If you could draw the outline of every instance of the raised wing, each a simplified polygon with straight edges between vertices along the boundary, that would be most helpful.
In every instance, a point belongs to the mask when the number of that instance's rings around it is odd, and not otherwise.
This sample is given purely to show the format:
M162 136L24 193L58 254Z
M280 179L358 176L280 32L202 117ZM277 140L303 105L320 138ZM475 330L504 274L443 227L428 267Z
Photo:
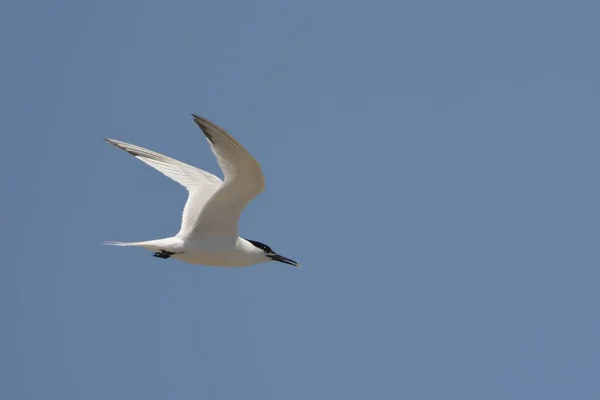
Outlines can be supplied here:
M189 193L188 198L184 207L181 226L178 236L185 236L189 235L197 224L197 220L201 213L202 208L208 201L218 190L222 183L221 179L210 173L184 163L161 154L135 145L111 139L105 138L107 142L127 152L148 165L152 167L183 186L187 189Z
M192 113L194 120L204 133L215 155L224 175L224 182L214 194L204 205L197 220L194 228L190 235L197 237L213 236L226 237L237 237L238 222L242 211L251 200L264 190L265 184L260 165L248 151L234 138L223 129L215 124Z

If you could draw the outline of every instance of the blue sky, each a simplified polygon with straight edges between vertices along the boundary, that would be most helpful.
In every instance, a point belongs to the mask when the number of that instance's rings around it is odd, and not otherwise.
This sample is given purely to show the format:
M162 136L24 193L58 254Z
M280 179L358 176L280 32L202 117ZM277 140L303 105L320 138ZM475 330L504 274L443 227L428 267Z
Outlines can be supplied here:
M31 1L3 3L0 18L2 52L0 146L2 277L0 284L2 327L0 334L1 399L399 399L596 399L600 396L599 239L600 56L597 2L517 1L299 1ZM142 250L101 247L102 240L145 240L176 234L186 191L164 176L103 142L105 135L150 148L213 172L220 170L191 115L192 111L215 121L233 134L261 161L268 187L242 215L240 233L304 264L300 270L275 262L243 269L217 269L155 259Z

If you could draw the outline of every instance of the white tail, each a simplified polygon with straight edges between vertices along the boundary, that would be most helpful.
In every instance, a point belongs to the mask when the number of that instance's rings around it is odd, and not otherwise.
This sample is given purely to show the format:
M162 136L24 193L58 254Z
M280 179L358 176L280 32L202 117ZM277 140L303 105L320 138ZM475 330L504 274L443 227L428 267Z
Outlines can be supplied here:
M130 242L108 241L102 242L103 245L119 246L124 247L141 247L151 251L158 251L162 250L175 251L171 249L175 249L180 243L180 240L175 238L167 238L165 239L160 239L141 242Z

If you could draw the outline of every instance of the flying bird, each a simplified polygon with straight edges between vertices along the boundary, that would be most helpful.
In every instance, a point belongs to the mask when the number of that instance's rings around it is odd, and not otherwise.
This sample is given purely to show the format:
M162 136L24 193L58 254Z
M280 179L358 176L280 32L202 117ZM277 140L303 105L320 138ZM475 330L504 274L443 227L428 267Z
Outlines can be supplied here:
M105 138L107 142L125 151L185 187L188 192L188 198L184 207L180 230L175 236L161 239L138 242L103 242L107 245L141 247L153 252L153 256L163 259L174 258L188 263L224 267L242 267L269 261L276 261L298 267L299 263L276 253L271 247L258 241L245 239L238 236L238 225L241 213L248 203L264 190L265 184L260 165L254 157L234 138L223 129L205 118L192 114L193 119L205 135L223 173L224 181L210 173L153 151L117 140Z

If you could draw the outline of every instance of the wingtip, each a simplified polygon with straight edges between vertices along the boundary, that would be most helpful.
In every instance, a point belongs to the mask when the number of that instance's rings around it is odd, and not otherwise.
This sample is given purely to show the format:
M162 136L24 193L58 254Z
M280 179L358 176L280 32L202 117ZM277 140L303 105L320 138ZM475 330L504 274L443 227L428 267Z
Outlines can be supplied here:
M195 123L202 127L206 125L206 119L196 114L193 113L191 114Z
M196 114L192 113L192 118L193 116L194 121L200 128L203 132L210 143L214 143L212 136L209 131L210 123L205 119Z
M105 142L118 148L121 148L120 144L119 146L119 141L110 138L104 137Z

